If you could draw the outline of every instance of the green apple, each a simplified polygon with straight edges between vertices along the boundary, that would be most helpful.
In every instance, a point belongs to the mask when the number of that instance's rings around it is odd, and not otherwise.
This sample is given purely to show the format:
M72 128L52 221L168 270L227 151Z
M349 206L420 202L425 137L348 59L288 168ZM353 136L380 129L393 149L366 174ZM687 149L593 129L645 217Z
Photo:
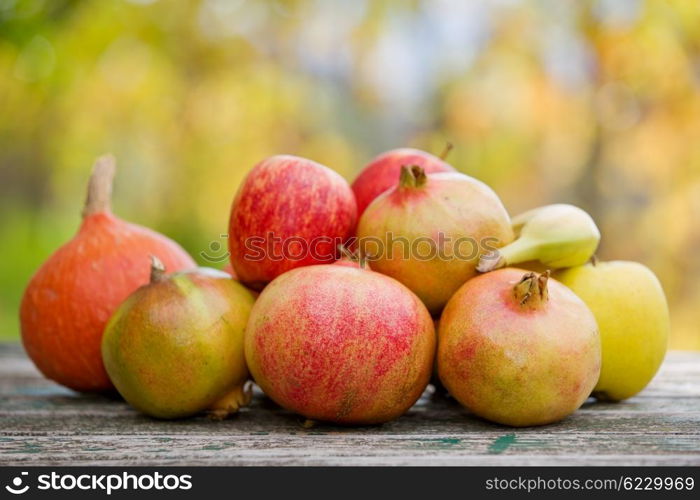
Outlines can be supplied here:
M634 396L647 386L658 370L666 354L670 323L667 302L661 285L653 272L639 263L626 261L591 263L557 272L555 278L571 288L591 309L598 323L602 345L602 366L600 378L592 395L599 399L618 401Z

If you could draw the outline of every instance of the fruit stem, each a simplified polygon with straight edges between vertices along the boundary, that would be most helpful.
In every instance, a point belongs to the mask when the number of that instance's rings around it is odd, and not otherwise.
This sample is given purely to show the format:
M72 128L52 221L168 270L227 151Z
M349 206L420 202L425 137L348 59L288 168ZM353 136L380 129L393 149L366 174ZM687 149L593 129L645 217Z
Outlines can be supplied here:
M533 272L525 274L519 282L513 288L515 297L520 306L529 306L535 308L540 306L548 300L548 289L547 285L550 274L549 270L539 275Z
M369 268L369 260L368 256L360 254L358 257L358 265L359 265L361 269L368 270Z
M305 429L309 429L313 428L317 425L317 421L310 419L305 419L303 423L302 421L301 427Z
M590 262L593 267L597 266L599 262L599 260L596 254L593 254L590 259Z
M446 160L452 150L453 150L454 146L450 141L447 141L443 150L439 156L440 159L444 161Z
M341 243L342 244L338 244L338 250L341 255L341 259L346 259L354 262L358 260L356 253L350 250L348 247Z
M341 255L340 260L344 259L358 264L360 268L365 269L368 267L368 257L364 255L358 250L352 251L348 247L341 243L338 245L338 249Z
M487 272L511 265L532 260L537 260L537 245L533 243L530 238L521 237L505 246L482 255L477 266L477 271L482 272Z
M154 255L150 255L151 264L150 279L150 283L156 283L162 281L164 277L166 270L165 266L159 258Z
M87 195L86 200L82 214L83 218L99 213L111 213L111 201L112 187L116 166L116 161L113 155L109 154L105 154L97 158L93 166L93 170L88 183Z
M485 273L500 268L505 267L506 263L504 258L498 250L494 250L482 255L479 260L476 270L481 273Z
M252 398L252 386L249 382L245 382L229 391L216 401L207 411L210 418L216 420L222 420L237 412L241 406L245 406L249 404Z
M405 165L401 167L399 183L399 187L412 188L418 188L423 186L427 181L427 177L423 168L417 165Z

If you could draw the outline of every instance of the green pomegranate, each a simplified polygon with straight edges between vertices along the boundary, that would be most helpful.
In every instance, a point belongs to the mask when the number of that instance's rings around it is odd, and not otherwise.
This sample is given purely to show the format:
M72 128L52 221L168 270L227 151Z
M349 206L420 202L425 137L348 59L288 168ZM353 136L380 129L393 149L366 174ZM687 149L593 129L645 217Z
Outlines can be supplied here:
M599 377L601 364L600 334L592 312L581 299L565 286L549 277L549 272L540 275L513 268L504 268L478 276L464 284L450 300L444 310L439 324L437 364L439 377L450 394L477 416L498 423L517 427L541 425L559 421L577 410L589 396Z
M224 418L249 401L250 396L245 387L249 377L243 350L243 334L254 300L252 293L224 272L203 268L166 275L161 262L152 257L151 279L149 284L138 289L121 304L107 325L103 336L102 353L106 369L114 385L127 402L140 411L154 417L167 419L185 417L206 411L215 418Z
M449 172L427 174L420 166L402 166L400 177L395 187L382 193L369 204L359 221L357 231L361 253L371 256L370 267L401 282L419 297L433 315L438 315L450 298L463 284L477 275L476 267L481 255L510 243L513 239L513 233L507 211L494 191L484 183L461 173Z

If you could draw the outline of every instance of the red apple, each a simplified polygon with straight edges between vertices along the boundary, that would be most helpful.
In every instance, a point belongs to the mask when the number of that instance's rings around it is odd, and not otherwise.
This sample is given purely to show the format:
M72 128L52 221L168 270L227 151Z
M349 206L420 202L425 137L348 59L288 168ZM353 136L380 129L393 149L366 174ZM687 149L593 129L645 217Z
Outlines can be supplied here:
M298 267L324 263L331 263L337 258L337 247L354 233L357 216L357 209L353 193L346 181L337 173L322 165L307 159L288 155L280 155L270 157L256 165L240 186L232 205L229 227L229 248L232 267L240 281L255 289L261 289L269 282L282 273Z
M388 151L379 155L366 165L352 184L352 188L357 201L358 217L362 215L366 207L379 195L388 189L394 187L398 181L402 166L409 166L416 165L422 167L427 174L441 172L451 172L456 171L453 167L441 159L429 153L420 150L408 148L401 148Z

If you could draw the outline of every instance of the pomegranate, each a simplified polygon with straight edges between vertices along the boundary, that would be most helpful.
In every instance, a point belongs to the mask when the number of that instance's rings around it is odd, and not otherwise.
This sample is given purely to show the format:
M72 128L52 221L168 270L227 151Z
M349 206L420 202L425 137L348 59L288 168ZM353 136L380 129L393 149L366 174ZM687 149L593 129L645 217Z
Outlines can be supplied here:
M439 376L449 393L477 416L499 423L514 426L542 425L560 420L577 410L591 393L599 377L601 365L600 337L595 319L586 305L567 287L549 277L549 273L539 275L512 268L505 268L474 278L463 285L445 307L440 321L437 363Z
M248 175L239 189L232 205L229 227L229 246L232 266L240 281L255 289L262 289L265 284L284 272L302 266L333 262L337 256L336 247L353 234L356 221L356 205L352 191L346 181L338 174L326 167L310 160L288 155L281 155L268 158L257 165Z
M248 376L243 349L244 330L254 301L252 293L226 273L213 269L201 268L165 275L163 264L154 257L152 266L150 283L138 289L118 308L106 327L102 344L102 353L106 369L120 394L135 408L155 418L182 418L207 410L215 418L224 418L249 401L251 392L244 389Z
M455 171L453 167L440 158L424 151L410 148L399 148L382 153L365 166L351 185L357 201L358 217L362 215L367 206L378 196L385 191L395 186L402 166L407 165L416 165L422 167L426 173L448 172ZM452 146L448 145L443 157L448 153Z
M511 242L513 235L508 214L497 195L484 183L460 173L441 173L426 175L421 166L402 167L398 185L382 194L369 205L359 221L357 233L362 253L371 257L370 265L373 269L396 279L417 294L433 314L439 313L448 300L461 285L476 274L476 266L482 254Z
M429 382L435 350L435 333L431 317L419 299L399 282L344 260L332 265L317 265L292 270L277 278L264 289L253 308L245 336L245 349L247 362L255 381L269 397L282 406L307 418L344 424L371 424L385 422L398 417L408 410L420 396Z
M56 251L40 268L32 278L25 290L20 309L21 334L25 349L38 368L47 377L76 391L100 391L112 389L112 385L104 369L100 353L100 344L104 327L116 307L135 289L148 282L148 255L156 255L172 269L177 270L195 266L194 261L179 245L164 236L149 229L125 222L112 214L110 207L111 191L115 165L113 157L103 156L97 160L89 183L87 199L80 228L74 238Z

